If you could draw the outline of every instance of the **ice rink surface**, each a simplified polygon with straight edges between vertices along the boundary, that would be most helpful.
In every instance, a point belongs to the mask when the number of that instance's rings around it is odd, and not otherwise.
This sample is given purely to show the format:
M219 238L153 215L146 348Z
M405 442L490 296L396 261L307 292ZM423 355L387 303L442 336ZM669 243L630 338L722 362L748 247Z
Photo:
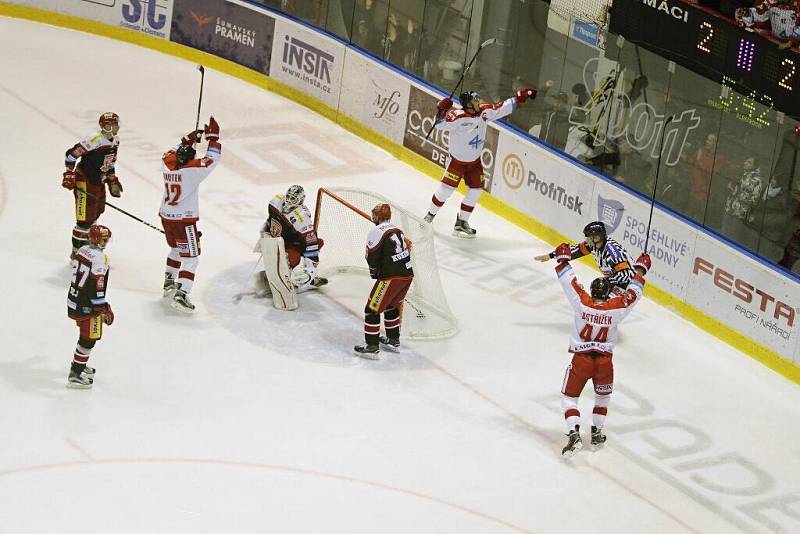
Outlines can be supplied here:
M531 257L552 247L479 207L471 220L480 238L461 241L449 235L459 202L456 193L435 221L438 257L444 288L461 330L447 341L407 342L403 353L372 362L352 357L351 346L361 340L361 296L335 278L321 292L300 295L298 311L282 314L249 295L235 304L257 257L251 251L269 198L293 183L303 184L311 201L318 186L345 186L377 191L421 216L437 183L300 105L207 69L202 118L213 112L221 126L223 164L201 187L202 254L193 295L197 314L180 316L162 301L160 290L167 247L160 234L108 208L100 221L113 229L109 299L117 317L91 355L98 374L92 391L67 390L64 386L78 331L65 314L73 196L60 186L64 152L95 126L99 113L113 110L123 118L117 173L125 189L117 204L155 224L161 195L160 155L194 126L199 78L194 64L124 43L29 22L0 18L0 245L3 249L0 378L0 533L499 532L800 532L800 391L797 386L646 299L623 326L615 358L616 383L607 421L608 445L563 461L564 424L559 399L572 313L549 264L534 263ZM587 387L582 398L583 431L589 430L592 395ZM594 273L578 264L579 277L588 284ZM366 236L353 236L359 248Z

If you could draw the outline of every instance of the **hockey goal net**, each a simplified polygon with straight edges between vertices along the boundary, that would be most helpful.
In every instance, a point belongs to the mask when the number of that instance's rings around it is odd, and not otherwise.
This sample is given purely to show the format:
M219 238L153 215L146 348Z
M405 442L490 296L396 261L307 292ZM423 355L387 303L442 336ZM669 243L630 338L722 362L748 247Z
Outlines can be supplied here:
M317 195L315 215L315 229L325 243L320 252L320 270L324 276L332 277L338 274L354 274L369 282L365 251L367 235L372 227L371 214L372 208L379 203L388 203L392 210L391 222L400 228L412 243L411 256L414 278L404 303L401 336L414 339L434 339L452 336L457 332L457 321L448 304L441 283L435 254L433 229L430 225L379 194L363 190L344 188L320 188ZM360 299L365 303L369 292L364 292ZM337 279L331 278L331 286L337 283Z

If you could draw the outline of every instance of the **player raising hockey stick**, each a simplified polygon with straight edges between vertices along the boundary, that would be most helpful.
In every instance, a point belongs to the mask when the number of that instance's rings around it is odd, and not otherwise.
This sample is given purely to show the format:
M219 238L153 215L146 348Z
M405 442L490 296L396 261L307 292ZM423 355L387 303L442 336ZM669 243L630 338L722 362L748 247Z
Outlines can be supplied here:
M105 186L107 185L111 196L120 197L123 189L115 173L115 165L119 143L118 131L120 123L118 115L112 112L102 113L99 119L99 129L89 134L71 148L66 151L65 158L66 169L62 178L62 186L73 191L75 199L75 216L76 222L72 232L72 258L79 248L87 243L89 227L94 224L105 209Z
M310 210L304 205L305 193L301 185L291 185L285 195L277 195L269 202L267 219L260 231L261 237L254 250L263 254L265 270L255 274L255 285L256 295L260 297L272 296L275 307L281 309L293 309L297 307L296 294L309 289L321 287L327 283L327 279L317 276L320 249L324 242L317 236Z
M108 286L109 262L104 250L111 236L110 228L100 225L93 225L87 229L88 244L81 246L72 259L72 278L67 299L68 317L76 322L79 329L79 336L68 378L67 387L78 389L90 389L93 384L95 369L87 366L91 351L102 336L103 324L112 325L115 316L105 296Z
M645 281L641 275L635 274L625 291L615 297L610 297L611 285L608 278L602 277L592 281L589 295L578 282L569 261L573 254L568 244L562 244L554 251L558 264L555 269L562 287L574 311L574 318L569 350L574 355L566 370L562 388L562 405L567 426L567 443L562 450L562 455L571 456L583 447L580 435L580 413L578 409L578 400L587 381L591 379L594 385L595 399L592 415L591 442L592 446L601 446L606 440L603 428L613 388L613 368L612 357L618 326L641 298ZM644 258L650 259L645 253Z
M575 245L570 245L571 255L570 260L579 258L589 254L593 255L602 274L607 277L613 292L617 293L625 290L630 282L637 273L644 276L651 267L651 261L649 255L641 254L634 263L628 252L615 240L607 236L605 224L599 221L588 223L584 228L585 241ZM539 261L544 262L556 257L556 251L533 258Z
M354 346L355 353L361 357L369 359L379 359L379 343L395 352L399 351L402 303L413 279L414 274L411 264L410 243L399 228L391 224L391 208L387 203L376 204L372 211L372 220L375 226L369 233L366 248L366 258L371 278L376 279L365 307L364 333L366 344ZM382 314L386 336L380 336L381 314Z
M196 227L199 217L199 186L218 165L221 157L220 130L217 122L212 115L204 130L195 130L183 137L179 145L165 153L162 159L162 171L165 190L160 209L160 216L170 250L166 260L166 267L164 285L164 297L172 297L171 307L185 313L192 313L195 308L188 296L192 288L199 259L201 234ZM204 157L197 159L194 144L199 142L203 133L208 144Z
M482 102L478 94L472 91L464 93L458 97L462 108L452 108L453 102L448 97L437 104L437 119L433 127L449 134L448 148L449 154L444 175L438 190L434 194L425 220L430 223L463 178L468 189L455 223L454 234L461 237L474 238L477 231L470 227L468 221L482 191L484 177L481 156L485 141L488 121L497 120L510 114L527 100L536 96L536 89L530 88L518 91L516 95L498 104Z

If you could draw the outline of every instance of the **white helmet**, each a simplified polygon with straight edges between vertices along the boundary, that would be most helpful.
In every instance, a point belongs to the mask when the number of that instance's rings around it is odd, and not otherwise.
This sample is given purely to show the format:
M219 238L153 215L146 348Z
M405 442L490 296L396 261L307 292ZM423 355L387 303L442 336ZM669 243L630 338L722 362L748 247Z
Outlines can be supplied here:
M289 213L297 207L303 204L305 197L304 189L299 185L291 185L288 189L284 197L284 201L282 211L285 213Z

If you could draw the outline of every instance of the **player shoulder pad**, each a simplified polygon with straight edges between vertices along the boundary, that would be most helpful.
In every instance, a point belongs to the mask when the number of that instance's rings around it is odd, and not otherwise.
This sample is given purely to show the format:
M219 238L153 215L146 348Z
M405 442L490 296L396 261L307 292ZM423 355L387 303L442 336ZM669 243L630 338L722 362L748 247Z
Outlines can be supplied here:
M313 228L313 220L309 209L304 205L300 205L290 213L290 219L294 227L298 232L303 233L307 232Z
M103 144L103 140L106 140L105 136L101 133L96 131L88 134L80 141L80 144L87 152L99 148Z
M368 249L373 250L381 243L387 233L397 228L389 222L384 222L372 228L368 236L367 245Z

